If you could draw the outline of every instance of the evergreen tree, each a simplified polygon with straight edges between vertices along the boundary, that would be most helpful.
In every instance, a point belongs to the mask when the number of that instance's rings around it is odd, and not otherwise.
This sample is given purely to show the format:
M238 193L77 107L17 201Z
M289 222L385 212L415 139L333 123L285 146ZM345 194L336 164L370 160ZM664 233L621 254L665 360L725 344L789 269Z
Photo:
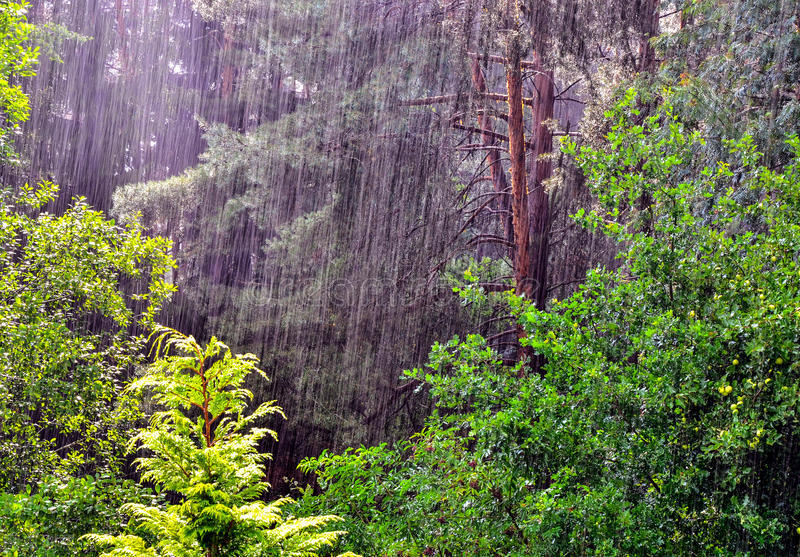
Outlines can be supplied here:
M378 441L386 431L407 428L412 416L405 404L407 393L397 390L398 359L410 366L422 359L437 333L463 322L457 298L429 273L433 262L447 259L448 241L454 233L451 158L432 112L410 115L396 103L400 94L437 91L450 64L444 35L425 18L440 17L431 3L390 5L337 0L328 2L243 6L249 18L246 25L219 16L235 38L232 50L252 44L251 57L236 65L233 96L272 95L292 88L294 102L270 101L275 110L244 131L234 125L206 122L207 149L196 169L169 179L129 185L115 192L115 212L125 220L141 212L144 225L173 239L179 264L177 282L181 288L169 322L206 336L216 331L240 349L257 353L275 381L258 399L279 398L296 409L283 427L271 473L274 480L292 473L298 456L317 452L326 446ZM255 86L248 80L270 71L274 81ZM207 2L206 17L222 14L215 3ZM422 51L427 62L416 64Z
M706 151L708 158L725 158L727 150L726 142L749 134L765 154L770 167L785 164L791 154L785 141L798 131L800 116L800 91L796 85L800 80L800 4L795 0L764 1L760 0L746 0L739 2L674 2L680 16L679 28L660 37L655 43L663 58L660 87L667 85L675 90L674 103L685 121L704 128L707 140Z
M132 393L152 395L152 402L165 409L152 414L149 426L132 438L130 447L145 451L136 461L143 481L179 495L179 502L160 508L130 502L121 508L146 535L88 535L87 539L112 549L102 554L108 557L131 556L260 556L313 557L323 548L331 546L343 532L318 530L339 519L333 515L302 518L282 516L281 508L291 500L283 498L268 504L259 500L269 487L263 480L264 462L270 455L257 452L259 441L266 436L276 437L275 431L253 425L270 415L284 413L272 402L262 403L247 415L245 411L253 395L242 384L251 372L266 378L251 354L233 356L227 346L213 337L203 349L193 338L162 328L155 340L154 352L162 356L128 387ZM154 539L153 544L147 544L146 537Z

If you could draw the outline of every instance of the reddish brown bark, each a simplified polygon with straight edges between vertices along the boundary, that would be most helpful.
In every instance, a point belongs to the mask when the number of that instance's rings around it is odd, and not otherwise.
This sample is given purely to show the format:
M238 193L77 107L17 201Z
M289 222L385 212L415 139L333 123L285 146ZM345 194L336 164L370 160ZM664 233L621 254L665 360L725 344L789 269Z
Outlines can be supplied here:
M552 176L552 152L553 134L547 123L553 118L555 97L553 74L552 70L545 70L537 53L536 60L539 65L534 81L535 88L538 93L538 101L534 110L533 139L534 149L530 161L529 192L528 203L530 218L529 238L531 255L528 276L532 289L531 299L539 309L544 308L547 288L547 276L550 223L549 197L546 190L546 183Z
M223 99L228 99L232 94L234 86L234 67L231 60L233 41L230 31L227 27L224 31L223 46L223 58L224 64L221 76L222 83L221 86L221 92Z
M527 275L530 264L528 235L529 237L529 217L527 183L522 94L521 56L519 42L511 39L508 49L506 71L509 115L508 124L511 181L512 185L512 209L515 247L514 262L515 285L516 293L530 299L533 292Z
M499 193L504 192L508 186L506 175L501 163L499 150L489 150L487 156L493 186L495 191ZM514 241L513 220L511 213L511 199L507 196L498 194L496 208L506 212L502 217L503 227L505 239L512 245ZM482 141L484 146L493 146L497 138L494 132L491 118L484 109L478 116L478 122L482 132ZM472 79L477 92L483 94L489 92L479 62L477 58L472 61ZM510 251L513 257L513 250Z

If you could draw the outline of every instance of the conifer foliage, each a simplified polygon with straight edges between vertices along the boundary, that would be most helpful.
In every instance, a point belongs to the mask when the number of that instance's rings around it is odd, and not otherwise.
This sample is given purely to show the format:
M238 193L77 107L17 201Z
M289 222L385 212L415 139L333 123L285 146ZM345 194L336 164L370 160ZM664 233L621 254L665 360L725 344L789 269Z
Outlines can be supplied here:
M270 455L258 452L258 442L266 436L277 437L273 430L252 425L270 415L283 415L283 410L272 401L261 404L249 414L244 415L253 394L242 386L247 376L256 373L267 379L253 354L233 355L226 345L213 337L204 348L192 337L167 328L160 328L155 339L154 352L162 356L138 379L131 383L127 390L138 395L148 395L163 409L153 414L149 425L132 438L130 447L144 452L136 461L142 479L179 495L179 502L161 508L132 503L124 504L120 510L131 516L142 535L88 535L88 539L109 549L104 556L259 556L263 555L314 556L320 549L331 546L343 532L318 530L340 518L333 516L318 516L305 518L283 517L281 508L292 500L284 497L268 504L259 499L270 486L263 481L264 463Z

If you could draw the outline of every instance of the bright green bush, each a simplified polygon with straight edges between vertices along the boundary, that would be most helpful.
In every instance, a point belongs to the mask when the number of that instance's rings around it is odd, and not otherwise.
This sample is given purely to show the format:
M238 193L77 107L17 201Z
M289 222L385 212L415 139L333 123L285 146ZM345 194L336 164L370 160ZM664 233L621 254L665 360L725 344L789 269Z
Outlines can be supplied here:
M530 346L545 357L544 376L529 376L503 365L479 336L435 346L427 370L408 373L428 386L437 406L425 429L408 442L309 459L302 467L317 474L322 496L307 494L302 503L307 512L332 512L345 516L351 547L374 555L795 555L800 545L800 452L796 438L800 405L800 140L789 141L795 157L784 168L768 169L748 137L730 146L726 159L701 166L702 135L686 130L673 115L668 100L649 118L639 116L635 94L629 92L612 113L608 143L602 148L564 146L580 163L599 201L596 209L576 217L620 241L625 264L617 271L595 270L574 297L552 302L547 312L526 306L519 315Z
M269 487L263 480L263 463L270 455L258 452L258 442L266 436L276 437L275 431L253 425L272 414L284 415L273 402L262 403L249 414L244 413L253 394L242 386L246 377L252 373L266 377L251 354L233 356L228 347L213 337L204 349L192 338L165 328L156 340L155 353L165 346L163 357L150 366L146 373L127 388L137 394L150 394L153 402L165 409L152 414L149 427L143 429L131 440L131 447L142 451L136 461L143 481L152 483L159 489L175 493L180 501L174 504L157 506L128 502L121 507L139 530L148 534L153 543L137 535L89 535L84 538L109 549L104 556L262 556L312 557L333 544L343 532L322 530L326 525L341 520L334 516L295 517L282 515L282 507L292 500L285 498L269 503L259 500Z
M33 491L29 486L26 492L16 494L0 493L0 555L12 556L62 557L80 555L96 555L87 542L79 541L79 537L100 528L123 532L128 524L118 513L118 507L127 501L154 504L162 499L148 490L140 487L130 480L120 480L107 474L62 480L54 477L44 478Z
M168 254L170 244L162 238L146 238L137 224L120 227L78 199L61 217L41 210L56 194L56 185L45 183L25 188L15 194L0 191L0 491L17 492L51 474L85 476L116 462L126 441L130 415L119 403L117 386L127 371L139 361L145 337L134 332L147 329L173 289L163 278L174 263Z
M12 145L14 132L19 124L27 120L30 109L28 100L19 83L20 79L34 75L33 68L37 61L38 49L27 45L33 26L27 23L26 14L27 2L5 1L0 4L0 162L16 162L16 155Z

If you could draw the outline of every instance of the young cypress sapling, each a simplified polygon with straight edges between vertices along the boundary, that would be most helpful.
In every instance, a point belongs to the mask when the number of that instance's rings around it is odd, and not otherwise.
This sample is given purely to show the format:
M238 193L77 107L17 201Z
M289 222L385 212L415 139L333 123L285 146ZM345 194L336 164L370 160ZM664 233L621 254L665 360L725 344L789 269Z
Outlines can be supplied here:
M281 508L292 500L285 497L267 504L259 499L270 487L263 479L263 464L271 455L258 452L258 442L266 436L277 437L273 430L252 425L268 416L284 412L272 401L263 403L248 415L244 415L253 394L242 386L246 377L253 372L267 378L252 354L233 355L226 345L213 337L203 349L193 337L162 327L156 333L154 352L161 355L142 377L131 383L127 390L135 395L151 394L153 402L165 408L153 414L150 424L131 439L131 448L145 451L136 461L142 480L178 494L180 502L161 508L129 503L121 507L141 532L155 541L151 544L137 534L116 536L92 534L85 537L108 550L102 556L196 557L281 555L286 556L316 556L320 550L332 546L343 532L318 530L340 519L336 516L284 517Z

